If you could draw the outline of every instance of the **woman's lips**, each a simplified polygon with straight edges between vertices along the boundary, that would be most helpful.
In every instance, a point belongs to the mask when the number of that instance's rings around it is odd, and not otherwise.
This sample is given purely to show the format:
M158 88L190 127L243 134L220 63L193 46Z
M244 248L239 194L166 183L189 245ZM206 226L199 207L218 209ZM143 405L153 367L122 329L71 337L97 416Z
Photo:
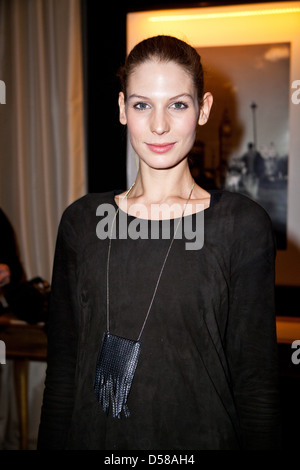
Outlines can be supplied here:
M157 153L161 154L169 151L174 147L175 143L176 142L172 142L168 143L156 143L152 144L148 143L146 144L151 151Z

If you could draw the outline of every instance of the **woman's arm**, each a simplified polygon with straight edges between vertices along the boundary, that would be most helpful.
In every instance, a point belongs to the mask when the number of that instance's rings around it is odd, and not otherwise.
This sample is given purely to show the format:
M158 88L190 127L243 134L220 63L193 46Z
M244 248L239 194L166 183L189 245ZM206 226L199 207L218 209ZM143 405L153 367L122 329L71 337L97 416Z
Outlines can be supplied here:
M260 209L255 209L254 214L247 212L243 217L246 221L244 226L239 217L235 232L240 234L233 251L232 260L231 290L230 310L227 331L226 346L234 396L239 416L242 431L243 447L247 449L280 449L280 413L278 383L278 355L276 335L276 322L274 300L275 245L271 223L266 213Z
M38 449L65 449L72 413L74 398L74 383L77 353L77 311L76 262L77 258L75 250L71 246L72 237L74 238L72 229L63 216L58 233L54 262L49 313L49 319L47 323L48 349L48 360L44 395L38 441Z

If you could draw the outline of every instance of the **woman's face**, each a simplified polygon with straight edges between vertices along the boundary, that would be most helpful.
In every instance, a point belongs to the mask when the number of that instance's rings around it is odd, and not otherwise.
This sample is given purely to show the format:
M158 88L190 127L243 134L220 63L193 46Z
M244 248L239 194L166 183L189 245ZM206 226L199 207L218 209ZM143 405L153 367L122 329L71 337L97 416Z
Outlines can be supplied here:
M123 92L119 95L120 122L128 127L131 143L135 151L142 161L151 168L160 169L172 168L184 159L194 144L197 122L203 125L207 118L202 108L200 113L196 90L191 76L179 65L174 62L158 62L154 60L145 62L135 68L133 72L129 77L127 91L127 99L125 104Z

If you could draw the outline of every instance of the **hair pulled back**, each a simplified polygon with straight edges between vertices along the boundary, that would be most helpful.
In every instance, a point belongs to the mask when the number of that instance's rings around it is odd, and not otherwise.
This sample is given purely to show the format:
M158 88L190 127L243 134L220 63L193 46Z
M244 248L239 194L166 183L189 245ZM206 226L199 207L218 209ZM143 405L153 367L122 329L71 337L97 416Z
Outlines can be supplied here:
M185 42L175 37L163 35L148 38L140 42L132 49L127 58L124 65L119 72L119 76L121 83L121 87L126 101L127 96L126 92L128 83L129 76L133 73L136 67L147 61L154 60L165 62L172 61L183 67L186 72L191 76L197 91L198 101L201 108L202 103L204 86L203 74L203 70L200 57L194 48Z

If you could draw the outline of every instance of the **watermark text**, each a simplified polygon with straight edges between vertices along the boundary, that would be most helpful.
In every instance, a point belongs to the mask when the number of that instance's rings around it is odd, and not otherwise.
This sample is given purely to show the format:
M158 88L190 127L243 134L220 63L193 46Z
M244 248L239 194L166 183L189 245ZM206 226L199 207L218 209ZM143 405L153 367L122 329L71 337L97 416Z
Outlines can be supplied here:
M96 230L97 237L102 240L109 238L130 239L134 240L139 239L171 239L174 235L174 239L185 239L185 250L198 250L202 248L204 243L204 204L196 204L196 211L191 218L188 216L182 217L182 206L179 204L152 204L150 209L142 204L136 204L131 206L131 211L135 216L129 216L124 205L118 214L118 220L116 221L117 210L112 204L107 203L99 205L95 214L101 218L97 225ZM185 213L189 213L190 207L185 206Z
M293 104L299 104L300 102L300 80L294 80L292 83L292 89L296 89L295 90L292 94L291 99Z
M295 350L292 354L291 359L293 364L296 365L300 364L300 340L294 340L291 346L293 350L294 348Z
M4 81L2 80L0 80L0 104L6 104L6 86Z
M0 364L6 364L6 346L4 341L0 340Z

